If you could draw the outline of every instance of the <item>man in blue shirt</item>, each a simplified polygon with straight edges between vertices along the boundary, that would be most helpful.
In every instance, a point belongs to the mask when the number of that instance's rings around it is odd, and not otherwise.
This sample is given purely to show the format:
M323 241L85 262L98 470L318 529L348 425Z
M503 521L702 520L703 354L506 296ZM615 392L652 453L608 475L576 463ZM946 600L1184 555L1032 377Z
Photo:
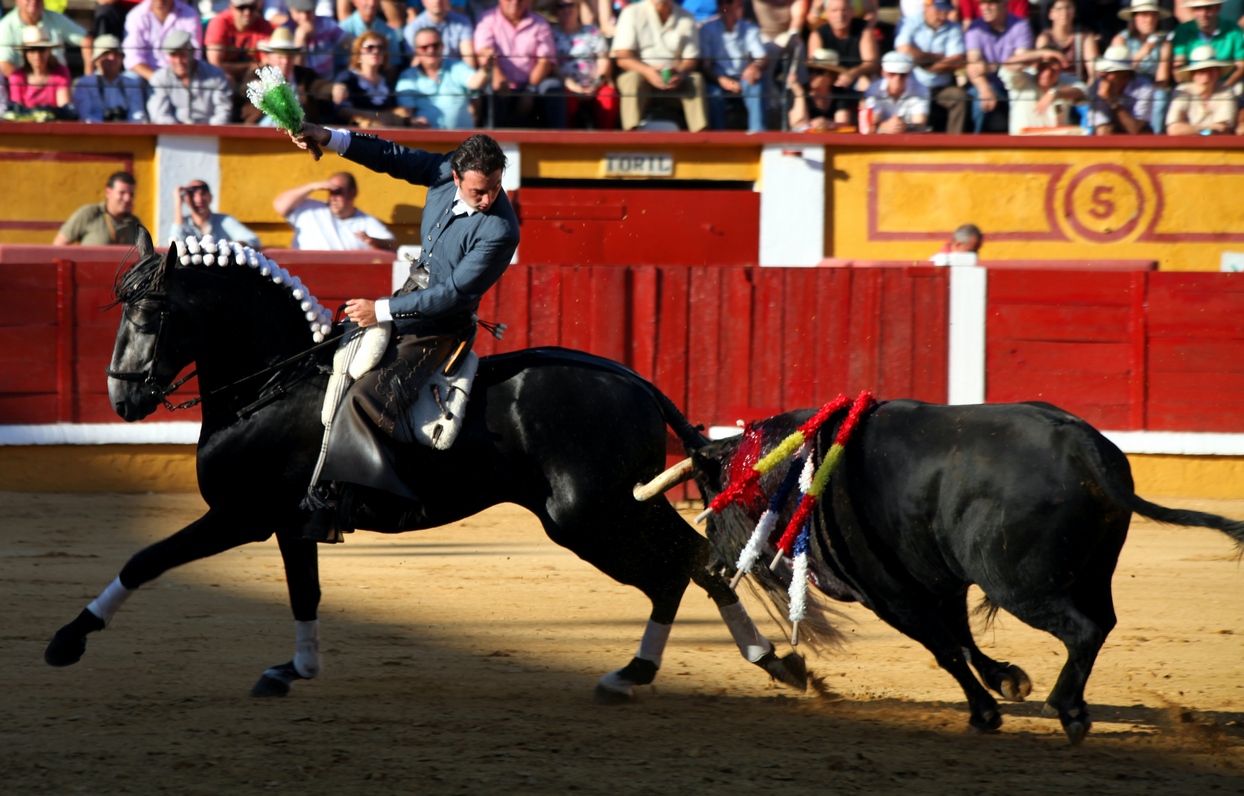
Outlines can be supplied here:
M710 130L724 130L726 126L726 102L728 97L741 97L747 110L749 132L762 132L766 130L764 93L765 49L757 26L743 18L743 0L717 0L718 16L704 23L700 31L702 68L706 76L706 93Z
M949 21L949 14L955 9L951 0L925 0L922 17L910 16L903 21L894 46L896 50L911 57L915 63L914 79L928 91L930 99L929 126L931 131L962 134L966 126L968 106L967 94L955 82L954 73L966 64L963 30L959 25Z
M474 27L469 18L462 14L449 10L448 0L425 0L423 12L404 27L403 34L406 45L414 51L416 33L425 28L434 28L439 32L443 45L443 56L449 60L461 59L470 69L475 69L478 65L473 44Z
M411 117L412 126L440 129L468 129L477 125L471 110L472 99L490 78L487 68L473 70L460 60L443 58L443 39L435 27L425 27L415 33L413 39L415 54L414 65L402 72L396 86L398 105L412 110Z

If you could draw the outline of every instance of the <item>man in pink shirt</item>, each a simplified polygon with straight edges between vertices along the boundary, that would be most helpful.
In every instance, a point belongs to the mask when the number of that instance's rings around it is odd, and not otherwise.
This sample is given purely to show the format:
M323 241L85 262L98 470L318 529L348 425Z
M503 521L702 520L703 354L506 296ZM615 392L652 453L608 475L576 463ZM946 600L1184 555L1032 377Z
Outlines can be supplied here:
M125 54L124 67L138 74L145 80L150 81L156 70L168 66L169 62L162 45L166 36L173 30L184 30L190 35L193 51L197 54L202 50L203 34L199 13L193 8L180 0L145 0L132 9L126 17L125 26L125 35L122 47Z
M499 0L498 7L481 16L475 30L474 45L477 57L488 60L492 70L492 95L484 100L496 127L543 127L555 129L565 129L566 107L561 81L553 72L556 50L551 25L543 18L531 12L532 0Z

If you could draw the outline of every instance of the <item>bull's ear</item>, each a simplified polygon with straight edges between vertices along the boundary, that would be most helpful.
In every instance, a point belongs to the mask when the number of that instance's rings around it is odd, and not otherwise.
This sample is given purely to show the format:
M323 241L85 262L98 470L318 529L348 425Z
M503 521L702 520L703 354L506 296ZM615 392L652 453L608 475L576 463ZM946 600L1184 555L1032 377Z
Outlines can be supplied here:
M136 242L136 247L140 261L152 255L155 251L153 241L147 229L139 224Z

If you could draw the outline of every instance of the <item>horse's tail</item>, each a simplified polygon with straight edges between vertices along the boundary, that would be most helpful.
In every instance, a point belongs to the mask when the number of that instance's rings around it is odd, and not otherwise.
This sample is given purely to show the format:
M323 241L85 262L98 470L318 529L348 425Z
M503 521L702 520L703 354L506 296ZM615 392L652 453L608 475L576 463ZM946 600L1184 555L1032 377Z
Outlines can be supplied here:
M701 432L702 426L696 426L692 424L670 398L649 382L643 380L653 398L659 406L668 426L682 442L687 453L689 454L704 447L711 440Z

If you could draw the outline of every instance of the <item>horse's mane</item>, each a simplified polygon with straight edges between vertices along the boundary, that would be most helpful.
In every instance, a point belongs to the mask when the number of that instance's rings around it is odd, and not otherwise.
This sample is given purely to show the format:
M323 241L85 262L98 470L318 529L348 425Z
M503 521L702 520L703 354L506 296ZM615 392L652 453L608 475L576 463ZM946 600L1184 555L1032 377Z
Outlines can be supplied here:
M221 272L254 271L253 277L283 287L302 312L317 344L331 333L332 313L320 303L301 280L253 248L225 240L216 242L209 235L201 239L193 237L171 241L169 254L153 253L140 259L127 269L123 263L114 280L112 306L140 301L160 287L168 270L176 268L188 268Z

